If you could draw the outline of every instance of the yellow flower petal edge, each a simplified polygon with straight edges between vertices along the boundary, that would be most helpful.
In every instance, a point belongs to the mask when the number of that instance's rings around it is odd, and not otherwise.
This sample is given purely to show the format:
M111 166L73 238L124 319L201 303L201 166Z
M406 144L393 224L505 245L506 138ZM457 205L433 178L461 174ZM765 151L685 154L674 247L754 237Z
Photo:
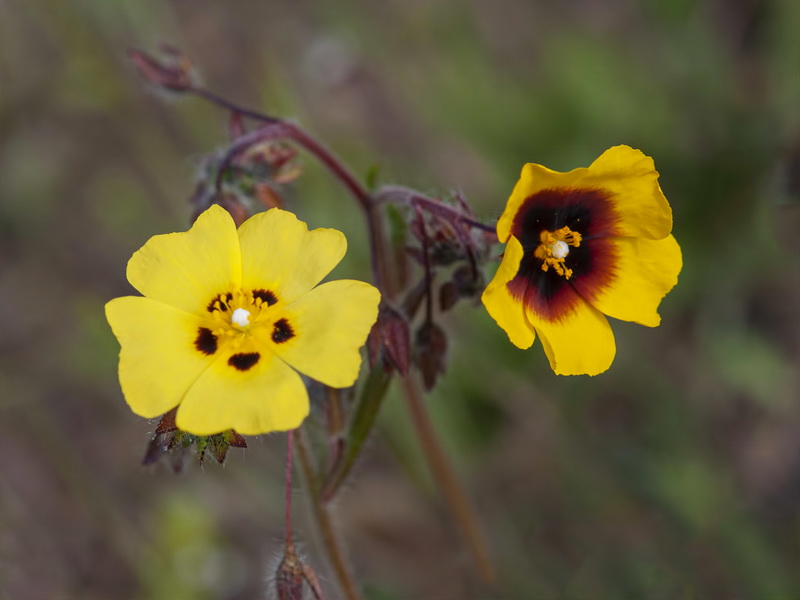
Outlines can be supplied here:
M301 297L287 307L285 313L297 332L297 336L276 348L276 354L297 370L331 387L344 388L354 384L359 372L361 361L359 349L377 318L380 295L375 287L360 281L338 280L322 284ZM312 335L303 335L306 331L315 333Z
M531 311L527 311L526 315L540 337L552 370L558 375L595 375L605 372L611 365L616 353L616 348L613 333L607 320L601 313L586 302L580 302L568 318L557 321L543 319Z
M309 412L309 399L301 374L339 388L354 384L361 365L360 351L377 316L380 293L368 283L346 280L317 285L340 261L347 247L343 234L331 229L308 230L307 225L285 210L273 209L247 220L237 231L229 214L216 205L202 214L188 232L153 237L129 262L129 278L146 297L115 298L106 305L107 318L121 346L119 376L125 398L134 412L151 419L177 406L176 423L182 430L201 436L233 429L244 435L296 429Z
M238 232L242 253L243 287L261 286L273 290L281 301L289 302L316 286L340 261L346 252L347 244L345 236L338 230L321 228L309 231L307 225L290 212L275 208L255 215L242 224Z
M520 301L512 296L507 286L508 282L516 276L523 254L523 249L519 241L512 236L508 242L502 261L497 273L482 294L482 301L490 315L507 334L511 342L516 346L522 349L527 349L535 342L535 331L525 318L524 311L520 309Z
M207 359L201 354L187 351L185 340L195 338L201 320L196 316L152 299L140 297L121 297L109 301L105 307L107 319L121 346L119 365L119 379L124 396L133 412L145 418L154 418L172 409L180 403L184 395L207 366Z
M655 239L663 239L672 231L672 211L658 183L659 175L655 168L654 161L639 150L623 145L609 149L590 165L583 177L576 183L576 187L592 187L602 189L610 193L613 204L619 219L619 235Z
M199 216L189 231L154 236L131 257L127 269L127 279L143 295L189 312L200 313L215 291L239 285L241 280L241 258L235 224L227 211L215 204Z
M619 275L612 278L607 285L594 298L587 292L583 296L590 299L592 305L606 315L624 321L630 321L650 327L657 327L662 322L658 310L660 302L677 283L679 273L682 267L682 257L679 245L673 236L670 235L661 240L652 240L644 238L616 238L609 241L616 247L617 264L616 269ZM576 282L575 288L581 294L581 286Z
M553 370L559 374L598 374L610 367L616 352L613 334L604 315L649 326L660 325L658 310L661 301L676 284L682 265L681 249L671 233L672 211L658 183L659 175L651 158L628 146L615 146L606 151L588 167L561 173L536 164L525 164L497 225L498 240L507 244L502 263L481 297L486 309L517 347L530 347L538 333Z
M209 435L232 428L243 435L251 435L275 431L285 431L298 428L309 412L309 400L307 391L299 374L275 356L264 351L264 358L248 371L234 378L224 358L218 360L208 368L189 390L180 405L176 417L176 425L181 429L197 435Z

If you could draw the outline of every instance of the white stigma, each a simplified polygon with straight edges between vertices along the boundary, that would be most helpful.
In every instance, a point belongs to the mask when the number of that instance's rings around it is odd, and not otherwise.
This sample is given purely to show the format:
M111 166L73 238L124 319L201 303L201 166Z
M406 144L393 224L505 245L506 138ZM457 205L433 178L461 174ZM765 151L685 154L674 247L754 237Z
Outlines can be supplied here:
M232 323L241 328L249 326L250 322L249 320L250 314L248 311L242 308L237 308L232 312L231 319Z
M569 246L566 242L562 241L556 241L551 247L551 253L554 258L558 259L562 259L566 257L569 253Z

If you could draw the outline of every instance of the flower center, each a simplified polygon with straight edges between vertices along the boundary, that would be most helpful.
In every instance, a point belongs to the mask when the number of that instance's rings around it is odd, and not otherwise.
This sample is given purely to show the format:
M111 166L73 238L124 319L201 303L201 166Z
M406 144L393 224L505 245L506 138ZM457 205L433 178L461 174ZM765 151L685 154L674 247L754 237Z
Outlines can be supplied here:
M233 311L231 318L231 322L240 328L244 328L250 325L250 312L243 308L238 308Z
M211 319L209 326L210 331L217 337L223 336L241 342L247 335L254 333L254 328L258 328L270 319L265 319L264 312L278 301L274 293L266 290L235 290L230 292L219 294L212 299L207 308Z
M568 279L573 275L573 271L565 266L565 260L570 251L570 246L579 247L582 240L581 234L577 232L573 232L570 228L565 226L555 231L549 231L545 230L540 233L540 243L534 251L534 256L542 261L541 269L546 272L552 267L558 274Z
M228 354L228 365L237 371L244 372L251 369L260 362L262 355L260 348L265 344L283 344L297 336L295 326L279 306L275 307L278 302L277 294L265 289L243 290L239 289L219 294L213 297L207 306L208 318L197 331L193 347L204 356L211 356L220 351Z

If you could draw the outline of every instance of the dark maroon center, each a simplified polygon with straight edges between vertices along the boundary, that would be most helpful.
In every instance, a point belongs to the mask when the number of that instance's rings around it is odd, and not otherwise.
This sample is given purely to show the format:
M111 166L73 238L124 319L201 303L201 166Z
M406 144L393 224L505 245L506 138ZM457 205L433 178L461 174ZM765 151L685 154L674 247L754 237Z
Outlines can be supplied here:
M593 188L557 188L539 191L525 200L514 218L510 233L522 243L524 254L517 274L507 285L512 296L523 303L540 317L549 320L560 320L570 314L581 300L581 296L590 301L613 279L616 260L615 247L608 238L618 235L618 216L607 191ZM541 232L547 231L553 232L566 226L581 235L582 241L578 247L571 247L563 265L573 272L569 280L552 268L542 270L543 261L534 255L536 249L541 243Z

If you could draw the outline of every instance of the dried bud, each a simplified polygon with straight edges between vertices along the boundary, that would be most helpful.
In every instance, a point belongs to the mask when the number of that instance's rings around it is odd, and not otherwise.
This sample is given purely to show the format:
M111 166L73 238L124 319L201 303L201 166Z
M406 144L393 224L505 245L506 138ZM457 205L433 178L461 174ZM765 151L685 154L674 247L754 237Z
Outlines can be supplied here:
M316 600L323 600L323 595L316 574L310 566L304 563L298 556L293 543L289 542L285 548L283 558L276 573L275 586L278 600L302 600L304 596L303 591L303 583L308 584Z
M283 558L277 570L275 583L278 600L303 600L303 572L302 563L297 555L293 544L288 544L285 549Z
M378 319L378 326L383 349L389 362L397 371L403 375L407 374L410 366L410 333L408 323L404 316L395 309L384 305L380 311Z
M237 160L237 164L248 171L256 178L280 184L292 183L302 172L300 164L296 161L297 153L296 149L282 142L271 140L259 143L251 147Z
M443 230L439 230L430 247L430 258L433 265L446 266L464 258L464 252L462 247L458 241Z
M134 49L128 50L128 56L142 77L150 83L159 88L175 92L182 92L192 88L194 84L194 78L193 67L190 60L178 50L170 46L162 45L162 59L159 60L141 51Z
M284 204L281 197L270 184L265 183L255 185L255 195L262 205L267 209L274 208L283 208Z
M249 210L244 206L234 194L223 193L218 196L216 203L229 212L235 223L237 228L243 224L251 215Z
M246 131L243 118L240 112L232 111L229 116L228 125L229 136L233 139L243 136Z
M426 321L418 331L415 338L416 354L416 365L420 370L426 391L430 391L435 385L438 376L445 372L446 356L448 344L446 334L438 325L431 321Z
M478 296L483 292L485 285L482 273L479 269L474 268L470 265L463 265L455 270L453 274L452 280L456 287L460 297L469 298Z
M448 281L441 286L439 292L440 309L444 312L448 310L454 306L460 297L459 291L457 286L453 281Z

